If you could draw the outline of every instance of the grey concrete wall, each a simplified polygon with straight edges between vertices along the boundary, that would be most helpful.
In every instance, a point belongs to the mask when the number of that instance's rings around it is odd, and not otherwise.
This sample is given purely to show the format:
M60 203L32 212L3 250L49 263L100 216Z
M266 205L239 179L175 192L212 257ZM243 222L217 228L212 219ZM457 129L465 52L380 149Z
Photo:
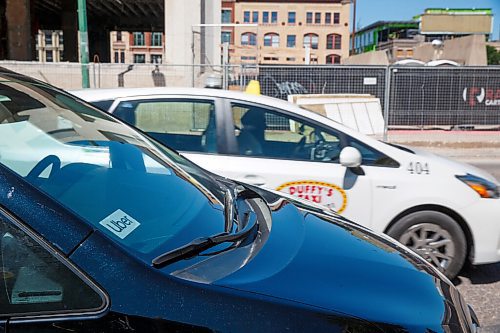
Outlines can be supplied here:
M415 48L414 53L414 58L426 62L431 61L437 55L441 59L452 60L460 64L468 66L487 66L486 47L486 43L483 35L471 35L469 36L444 41L442 51L435 55L435 51L431 44L427 43Z
M381 65L385 66L389 65L389 61L388 56L386 51L372 51L351 56L343 60L343 65Z

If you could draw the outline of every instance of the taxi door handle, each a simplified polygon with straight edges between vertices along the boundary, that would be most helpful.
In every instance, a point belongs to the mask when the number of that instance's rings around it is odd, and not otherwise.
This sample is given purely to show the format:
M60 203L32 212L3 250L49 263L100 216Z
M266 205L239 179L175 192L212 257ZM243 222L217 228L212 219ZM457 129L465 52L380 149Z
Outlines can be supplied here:
M245 175L242 177L235 179L252 185L258 186L262 186L266 184L266 183L265 179L257 175Z

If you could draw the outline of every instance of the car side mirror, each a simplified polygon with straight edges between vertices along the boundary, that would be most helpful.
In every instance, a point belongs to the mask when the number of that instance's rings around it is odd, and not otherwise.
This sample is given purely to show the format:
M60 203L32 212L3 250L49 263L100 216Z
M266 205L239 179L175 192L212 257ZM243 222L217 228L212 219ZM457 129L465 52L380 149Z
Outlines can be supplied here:
M339 159L341 165L349 169L354 173L358 175L364 175L363 169L361 168L362 158L361 154L359 150L353 147L348 146L342 149L340 153Z

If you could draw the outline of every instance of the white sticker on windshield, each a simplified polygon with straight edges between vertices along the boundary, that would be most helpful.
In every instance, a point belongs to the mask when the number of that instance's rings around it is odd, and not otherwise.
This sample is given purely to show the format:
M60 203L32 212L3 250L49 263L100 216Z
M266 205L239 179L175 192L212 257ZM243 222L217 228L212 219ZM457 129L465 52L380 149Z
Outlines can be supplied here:
M121 210L119 209L113 213L102 220L100 223L102 225L110 231L121 239L123 239L129 235L135 229L140 226L139 222Z

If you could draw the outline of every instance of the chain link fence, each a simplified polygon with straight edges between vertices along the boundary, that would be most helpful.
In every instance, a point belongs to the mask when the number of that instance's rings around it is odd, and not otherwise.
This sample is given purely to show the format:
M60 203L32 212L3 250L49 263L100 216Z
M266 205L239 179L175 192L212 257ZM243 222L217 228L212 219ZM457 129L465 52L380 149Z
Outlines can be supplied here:
M441 149L452 148L467 148L488 149L488 153L500 155L500 66L478 67L410 67L400 66L396 67L362 66L260 66L258 79L261 84L262 93L277 98L286 99L289 94L369 94L379 99L385 122L385 130L384 139L388 141ZM469 150L462 150L464 154L471 154ZM442 151L446 155L450 152Z
M240 64L232 64L224 66L202 65L108 64L92 63L87 65L90 88L183 86L204 87L208 79L219 78L223 89L244 90L250 80L259 80L262 94L286 100L289 94L369 94L379 99L385 122L385 139L394 142L422 143L440 145L463 143L463 145L482 145L500 148L500 66L470 67L425 67L343 66L319 65L295 66ZM2 61L0 66L31 76L65 89L78 89L82 87L82 66L77 63L50 63ZM281 126L276 119L276 126Z
M204 87L209 79L218 78L225 89L236 90L243 90L248 82L257 77L257 67L253 65L176 65L154 64L125 64L103 63L91 63L84 65L77 63L52 63L5 61L0 61L0 66L22 74L27 75L67 90L82 88L82 70L88 70L89 88L111 88L124 87L128 88L141 87Z

